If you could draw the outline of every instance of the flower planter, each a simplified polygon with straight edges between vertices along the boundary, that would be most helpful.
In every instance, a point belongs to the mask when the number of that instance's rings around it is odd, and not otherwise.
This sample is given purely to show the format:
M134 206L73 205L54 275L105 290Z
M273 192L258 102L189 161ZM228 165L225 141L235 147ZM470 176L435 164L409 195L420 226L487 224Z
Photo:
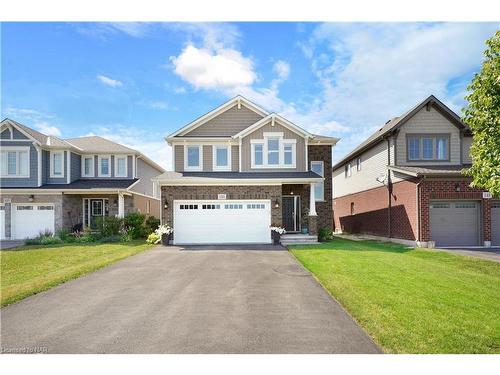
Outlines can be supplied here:
M302 227L301 229L301 233L304 234L308 234L308 227Z
M274 231L271 232L272 235L273 245L279 245L280 243L281 234L278 233Z
M162 245L165 246L169 246L169 242L171 238L171 234L162 234L161 239Z

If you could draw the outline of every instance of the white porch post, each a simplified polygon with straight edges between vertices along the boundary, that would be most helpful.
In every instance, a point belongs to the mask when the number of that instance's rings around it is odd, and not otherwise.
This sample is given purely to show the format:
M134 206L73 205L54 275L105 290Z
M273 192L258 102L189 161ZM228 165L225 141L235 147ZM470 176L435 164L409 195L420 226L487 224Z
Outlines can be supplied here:
M309 216L317 216L316 210L315 187L315 183L311 183L310 186L310 201L309 212Z
M121 193L119 193L118 196L118 216L119 218L123 218L124 216L124 195Z

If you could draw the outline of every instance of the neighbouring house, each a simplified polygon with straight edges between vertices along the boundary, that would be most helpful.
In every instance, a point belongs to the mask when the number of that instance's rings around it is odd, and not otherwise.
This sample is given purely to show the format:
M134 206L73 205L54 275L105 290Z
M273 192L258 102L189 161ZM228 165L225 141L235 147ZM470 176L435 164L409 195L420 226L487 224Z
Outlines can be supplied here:
M332 228L332 183L331 174L332 148L339 139L312 134L277 114L268 112L241 96L237 96L165 138L172 147L174 170L158 176L156 180L161 187L162 222L174 227L174 244L254 243L271 243L270 224L284 227L288 233L308 231L311 236L316 236L319 228Z
M471 164L470 149L473 134L456 114L434 96L430 96L404 114L389 121L333 167L334 202L333 207L336 232L358 233L403 240L408 243L426 246L452 247L457 246L500 246L500 200L492 198L487 191L470 187L471 179L463 176L462 170Z
M57 137L46 135L10 119L1 121L0 134L1 157L0 162L1 177L0 182L0 239L23 239L37 236L41 232L47 230L54 233L63 228L94 227L96 217L115 215L121 217L130 212L140 212L144 214L159 217L160 211L159 194L151 179L164 172L162 168L137 151L98 136L91 136L64 140Z

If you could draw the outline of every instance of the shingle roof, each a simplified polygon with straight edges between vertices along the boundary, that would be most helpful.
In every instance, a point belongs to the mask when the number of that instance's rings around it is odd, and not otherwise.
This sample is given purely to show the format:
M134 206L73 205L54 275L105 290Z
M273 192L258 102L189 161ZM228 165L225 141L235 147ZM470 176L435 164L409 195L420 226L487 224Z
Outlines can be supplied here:
M86 152L95 153L105 152L116 153L139 153L138 151L109 140L99 136L87 136L83 137L67 139L66 141L75 146L82 149Z
M321 176L311 171L303 172L175 172L169 171L158 176L157 179L162 180L166 180L184 178L196 178L229 179L285 179L289 178L292 179L298 179L302 178L306 179L315 178L321 178Z
M29 187L25 188L30 190L37 189L53 189L57 190L62 189L66 190L95 189L109 189L111 190L126 189L139 180L137 179L80 179L68 184L45 184L37 188ZM16 187L16 189L24 189L21 187Z
M347 161L353 158L366 149L382 140L384 136L397 129L428 103L432 103L433 104L444 113L459 126L463 128L468 128L461 120L457 114L455 113L433 95L430 96L407 111L403 114L388 121L379 129L371 135L354 149L332 167L336 169L341 166Z
M61 147L66 148L71 146L68 143L61 139L55 136L49 136L41 133L31 128L19 123L16 121L9 119L5 119L13 123L41 144L41 145L51 147Z
M464 169L464 165L453 165L451 166L434 166L424 167L402 166L391 166L388 168L394 171L403 173L407 172L413 176L458 176L462 175L461 171Z

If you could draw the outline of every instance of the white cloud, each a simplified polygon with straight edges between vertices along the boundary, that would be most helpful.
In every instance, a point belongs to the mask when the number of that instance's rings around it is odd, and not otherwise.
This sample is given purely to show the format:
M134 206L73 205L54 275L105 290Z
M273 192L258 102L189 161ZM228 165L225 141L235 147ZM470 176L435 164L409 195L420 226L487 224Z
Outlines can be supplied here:
M176 94L183 94L187 92L186 88L182 86L178 86L180 87L176 87L173 89Z
M102 23L88 22L83 23L77 23L73 24L77 32L87 36L94 37L101 39L105 39L110 36L120 34L124 34L136 38L141 38L147 36L158 25L154 23L142 22L106 22Z
M288 62L281 60L277 60L279 61L276 61L273 67L273 71L277 74L279 79L281 80L285 80L289 77L290 71L290 66Z
M253 64L251 59L244 57L239 51L232 49L221 49L216 51L205 48L198 48L192 45L187 45L178 57L171 57L171 61L174 66L174 72L197 89L214 90L226 90L241 86L249 86L255 81L256 75L253 70Z
M108 125L94 126L88 135L98 135L131 148L135 149L141 152L149 158L167 170L172 170L172 149L164 140L165 134L158 132L152 132L139 126L118 124L110 124Z
M59 128L44 121L40 122L38 122L34 125L37 130L46 135L56 136L57 137L61 137L61 132Z
M98 75L97 78L100 82L108 86L113 87L119 87L123 86L123 82L111 78L103 75Z
M36 121L41 121L49 119L53 119L55 116L51 114L28 108L22 108L11 106L9 106L2 110L3 113L9 117L12 117L13 120L17 120L21 121L26 120L35 122Z

